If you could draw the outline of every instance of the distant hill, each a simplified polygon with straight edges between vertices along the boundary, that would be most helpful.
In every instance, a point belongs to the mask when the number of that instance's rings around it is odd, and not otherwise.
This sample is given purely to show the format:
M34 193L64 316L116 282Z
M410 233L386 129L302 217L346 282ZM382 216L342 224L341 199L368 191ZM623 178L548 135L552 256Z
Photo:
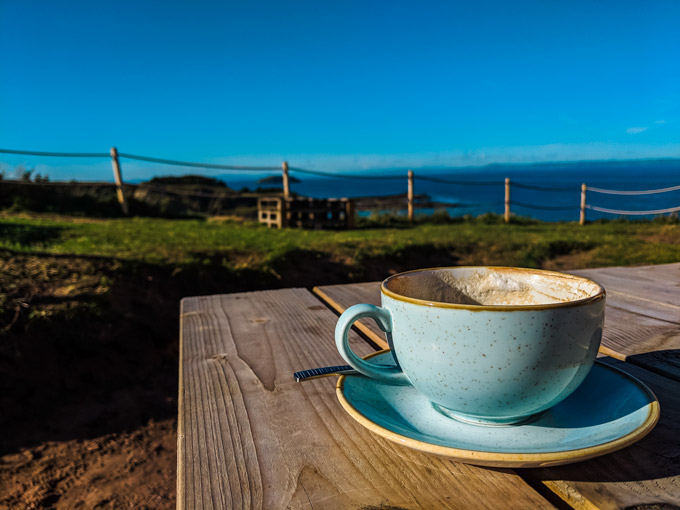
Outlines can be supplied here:
M283 186L283 176L270 176L258 180L258 184L276 185ZM301 180L293 176L289 176L289 183L301 183Z
M186 175L182 176L168 176L154 177L145 183L160 185L194 185L224 188L228 188L227 184L222 180L216 178L197 175Z

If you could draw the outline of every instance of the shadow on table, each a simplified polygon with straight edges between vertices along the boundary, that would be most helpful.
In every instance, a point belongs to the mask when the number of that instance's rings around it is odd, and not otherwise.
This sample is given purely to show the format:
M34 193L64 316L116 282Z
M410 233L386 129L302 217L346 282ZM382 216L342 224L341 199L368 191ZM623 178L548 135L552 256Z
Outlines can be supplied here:
M640 363L624 362L609 357L599 358L602 363L621 369L641 381L654 392L660 403L661 415L658 423L648 435L633 445L607 455L579 463L548 468L518 470L522 475L532 479L576 481L601 483L612 482L634 482L653 481L655 485L660 484L668 490L678 490L671 487L673 482L663 480L680 475L680 443L677 439L680 431L680 382L639 367ZM680 357L680 350L675 349L635 356L637 361L651 367L652 360L657 360L653 367L658 367L658 360L676 360Z
M680 383L680 349L661 350L628 356L626 362L636 365Z

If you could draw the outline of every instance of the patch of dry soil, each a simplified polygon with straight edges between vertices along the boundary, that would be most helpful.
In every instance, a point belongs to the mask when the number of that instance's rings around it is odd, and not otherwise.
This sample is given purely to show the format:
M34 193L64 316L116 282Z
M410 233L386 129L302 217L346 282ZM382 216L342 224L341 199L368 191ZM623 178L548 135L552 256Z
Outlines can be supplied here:
M169 419L159 422L152 421L134 432L111 434L91 439L78 439L60 442L51 441L0 457L0 509L8 510L49 508L59 510L98 509L175 509L176 449L176 420Z

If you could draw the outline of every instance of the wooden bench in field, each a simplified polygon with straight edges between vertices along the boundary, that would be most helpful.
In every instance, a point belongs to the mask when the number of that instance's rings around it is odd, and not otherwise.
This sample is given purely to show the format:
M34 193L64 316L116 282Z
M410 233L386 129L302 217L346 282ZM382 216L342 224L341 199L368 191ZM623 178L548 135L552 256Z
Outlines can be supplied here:
M271 196L258 198L258 221L272 228L336 229L354 228L354 211L352 199L343 198L313 199L315 198Z

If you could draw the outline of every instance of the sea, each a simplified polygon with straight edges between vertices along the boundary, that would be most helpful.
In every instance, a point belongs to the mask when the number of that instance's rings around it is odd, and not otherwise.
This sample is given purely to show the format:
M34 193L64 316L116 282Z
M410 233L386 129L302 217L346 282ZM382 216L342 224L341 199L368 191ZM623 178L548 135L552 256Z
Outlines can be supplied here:
M504 213L505 177L510 179L511 214L547 221L578 221L580 212L581 186L620 191L654 190L680 185L680 158L654 160L602 161L520 164L497 164L480 167L432 167L414 168L414 191L416 195L425 194L430 201L445 204L437 207L447 211L450 216L479 215L490 212L500 214ZM402 194L407 192L407 169L384 168L342 172L343 177L324 177L296 171L291 167L290 175L300 180L291 184L291 190L301 195L318 198L378 196ZM586 191L586 203L591 206L620 211L650 211L680 207L680 189L662 193L634 195L606 194L590 190ZM218 176L234 189L255 189L263 176L233 175ZM588 208L586 212L586 220L610 218L650 219L657 214L632 215L603 212ZM416 210L416 214L433 214L435 208ZM403 209L389 212L406 214L405 204ZM381 179L365 178L382 175ZM359 214L371 214L366 210Z

